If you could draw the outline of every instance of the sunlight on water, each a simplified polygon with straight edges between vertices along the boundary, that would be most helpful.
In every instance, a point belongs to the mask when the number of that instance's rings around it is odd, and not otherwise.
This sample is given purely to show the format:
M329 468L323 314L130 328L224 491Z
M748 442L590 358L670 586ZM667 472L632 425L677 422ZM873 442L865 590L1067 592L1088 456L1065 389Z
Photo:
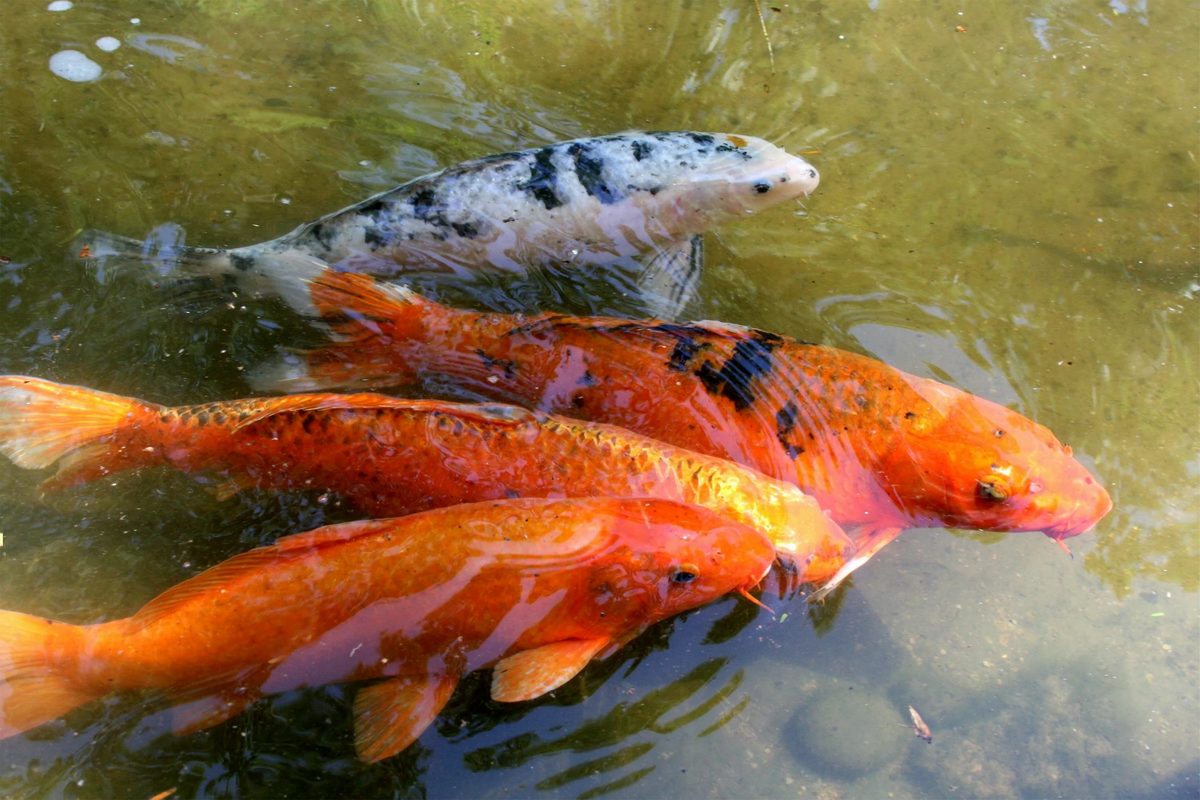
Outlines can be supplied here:
M978 394L1045 424L1108 489L1115 507L1094 532L1070 539L1073 561L1042 534L912 529L884 549L823 605L764 594L773 616L733 596L657 625L551 694L514 705L491 700L489 672L467 674L433 725L404 754L369 766L354 755L352 683L286 691L207 731L176 738L167 702L151 694L116 694L0 743L0 794L13 797L326 796L1196 797L1197 785L1200 505L1197 445L1200 248L1194 9L1148 2L927 5L764 1L762 23L753 0L705 3L578 0L469 3L452 0L293 4L264 0L190 0L172 5L11 3L0 8L0 369L176 406L253 397L250 375L286 348L318 346L322 338L279 299L157 288L133 265L83 255L75 237L88 228L138 239L158 282L182 248L252 246L429 172L469 159L634 129L712 131L764 138L820 170L817 191L706 234L707 272L687 316L743 324L881 359L902 370ZM258 488L218 500L215 477L149 468L40 497L42 473L25 470L0 462L0 607L81 624L125 618L164 590L228 558L286 535L361 517L349 502L321 491L281 494ZM555 268L523 274L402 276L418 292L447 304L509 313L646 314L627 272ZM407 395L475 401L471 388L429 377ZM933 729L929 745L904 728L911 704Z

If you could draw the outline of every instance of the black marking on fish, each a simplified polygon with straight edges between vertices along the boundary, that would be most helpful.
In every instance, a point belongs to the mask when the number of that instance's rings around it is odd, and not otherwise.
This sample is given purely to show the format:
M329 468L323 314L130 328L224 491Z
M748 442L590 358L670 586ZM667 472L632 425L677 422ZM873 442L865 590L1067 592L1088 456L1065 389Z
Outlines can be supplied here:
M568 147L567 151L574 159L576 176L588 195L597 197L601 203L606 205L615 203L623 199L623 195L603 180L603 161L591 154L588 147L581 143L577 142Z
M203 426L208 424L210 420L209 415L207 411L201 410L195 416L196 421L199 426Z
M333 241L336 237L337 231L334 229L321 223L314 224L309 232L315 239L327 249L331 247Z
M654 148L651 144L638 140L634 140L632 143L632 149L634 157L636 161L642 161L644 158L652 153Z
M547 147L537 151L534 157L534 162L530 166L530 178L526 183L518 184L518 188L527 192L542 204L549 211L564 205L556 191L556 185L557 179L556 170L552 162L553 148Z
M504 371L506 377L511 379L515 377L516 367L516 363L510 360L494 358L490 356L482 349L477 349L475 352L482 360L486 368L490 370L499 367Z
M661 185L655 185L657 186L650 187L648 191L649 191L652 196L656 196L664 187Z
M756 398L752 386L754 380L770 373L774 367L772 352L782 341L782 337L762 331L750 331L750 338L738 342L732 354L719 370L706 361L696 373L709 393L726 397L734 404L736 410L743 411L749 408Z
M380 198L368 203L357 210L357 213L366 216L374 217L380 215L390 204L384 199Z
M417 219L441 226L445 224L437 204L437 193L432 186L426 186L411 196L409 201L413 209L413 214Z
M696 143L703 146L715 144L715 139L712 135L692 132L687 135Z
M590 372L590 370L585 369L584 373L580 377L577 381L577 386L590 387L598 384L596 379Z
M736 152L742 156L744 160L752 160L753 157L743 148L733 145L732 143L724 142L716 146L716 151L722 153Z
M364 243L373 247L380 247L388 245L387 237L374 227L365 227L363 233Z
M776 413L777 438L789 458L794 459L805 452L804 448L790 443L789 438L794 430L799 410L793 400L789 402Z
M478 236L479 232L476 226L472 223L468 222L463 223L455 222L451 222L451 227L461 236L468 239L472 239Z
M229 252L229 258L231 263L239 272L246 272L253 268L255 260L251 257L245 256L237 253Z
M313 428L316 424L316 418L314 414L310 412L302 414L302 428L306 434L312 435L314 433Z

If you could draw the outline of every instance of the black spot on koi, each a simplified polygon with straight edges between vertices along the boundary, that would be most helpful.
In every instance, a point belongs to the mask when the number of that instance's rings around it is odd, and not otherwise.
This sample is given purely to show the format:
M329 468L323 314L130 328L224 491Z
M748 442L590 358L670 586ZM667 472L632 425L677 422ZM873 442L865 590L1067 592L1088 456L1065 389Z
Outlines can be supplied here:
M647 156L653 152L653 146L649 143L638 140L632 141L632 149L635 160L640 162Z
M246 256L230 252L229 257L231 263L238 271L245 272L253 268L254 264L254 259Z
M477 349L475 352L482 360L485 367L490 370L498 368L502 369L506 378L510 379L515 377L516 362L510 360L494 358L481 349Z
M603 161L595 157L593 153L582 143L576 142L568 147L567 151L574 159L576 176L589 196L595 196L603 204L607 205L615 203L623 199L623 195L616 189L605 182L602 175L603 169Z
M564 204L557 194L556 189L557 178L556 171L551 159L553 152L552 148L547 147L537 151L534 157L534 162L530 167L530 178L526 183L518 184L518 188L528 193L548 210L560 207Z
M789 440L794 429L798 413L798 408L792 400L776 412L777 438L789 458L794 459L805 452L805 448L792 444Z
M718 371L707 360L696 373L707 390L711 394L723 396L733 402L736 410L743 411L749 408L756 398L752 386L754 380L770 373L774 367L772 351L782 343L782 337L767 332L754 330L750 332L750 338L738 342L733 353Z
M728 142L724 142L716 146L716 151L722 153L729 153L731 152L740 154L744 160L751 160L752 156L742 148L736 146Z

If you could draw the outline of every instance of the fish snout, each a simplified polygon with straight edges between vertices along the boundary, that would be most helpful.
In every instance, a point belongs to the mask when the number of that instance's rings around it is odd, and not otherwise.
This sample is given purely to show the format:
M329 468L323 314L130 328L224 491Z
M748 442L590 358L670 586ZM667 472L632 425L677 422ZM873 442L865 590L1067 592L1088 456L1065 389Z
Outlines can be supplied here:
M820 182L820 176L818 170L807 162L798 157L794 161L799 162L788 169L788 181L794 183L798 192L806 196L810 195L818 186Z
M1111 497L1105 489L1089 477L1085 479L1078 479L1076 482L1079 487L1086 490L1081 492L1070 511L1055 524L1046 529L1046 534L1058 540L1082 534L1094 528L1113 508Z

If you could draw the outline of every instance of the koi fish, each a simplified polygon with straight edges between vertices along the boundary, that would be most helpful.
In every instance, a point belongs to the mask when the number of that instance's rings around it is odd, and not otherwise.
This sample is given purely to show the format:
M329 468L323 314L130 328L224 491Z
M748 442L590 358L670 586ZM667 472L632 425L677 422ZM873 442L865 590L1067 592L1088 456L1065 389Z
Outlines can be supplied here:
M635 131L608 136L569 141L531 150L488 156L427 175L304 225L276 240L233 249L176 248L177 268L187 275L228 279L251 294L275 294L289 286L288 275L294 256L314 257L339 270L388 276L411 270L474 274L481 269L516 271L553 264L587 267L640 258L645 269L638 282L663 313L673 315L684 307L698 286L703 268L703 232L813 191L819 183L818 171L804 160L760 139L729 134ZM116 253L140 258L144 247L141 241L91 232L91 250L98 255Z
M251 376L261 390L286 391L409 384L435 375L479 396L530 405L551 413L613 424L692 451L728 459L799 487L850 532L858 551L826 588L833 586L908 527L941 527L1007 531L1042 531L1066 549L1063 539L1091 529L1113 506L1107 492L1048 429L1000 405L934 381L910 375L869 357L740 326L710 321L684 325L546 314L524 317L450 309L408 291L359 276L334 273L309 264L307 305L317 310L335 341L313 352L293 354Z
M911 705L907 707L914 725L900 725L901 727L912 728L917 738L923 739L928 744L932 744L932 734L930 728L923 720L915 709Z
M723 519L706 509L668 501L599 498L583 500L524 499L456 506L402 518L331 525L232 558L165 592L131 617L93 625L72 625L0 610L0 738L12 736L116 691L161 691L174 704L175 730L183 735L235 717L260 697L307 686L383 679L357 692L354 702L355 747L362 759L374 762L403 751L434 720L464 674L493 666L491 698L504 703L532 699L565 684L591 660L615 651L649 625L732 592L745 593L765 575L775 554L770 542L751 527Z
M211 471L231 477L218 493L224 497L244 488L333 490L373 517L393 517L442 506L513 497L653 497L702 505L732 520L750 524L770 538L801 582L819 582L836 573L855 552L848 536L796 487L719 458L690 452L611 426L558 417L510 406L417 401L374 395L301 395L170 408L92 390L17 375L0 378L0 451L22 468L39 469L62 460L57 474L42 484L42 491L55 491L127 469L163 465L185 472Z

